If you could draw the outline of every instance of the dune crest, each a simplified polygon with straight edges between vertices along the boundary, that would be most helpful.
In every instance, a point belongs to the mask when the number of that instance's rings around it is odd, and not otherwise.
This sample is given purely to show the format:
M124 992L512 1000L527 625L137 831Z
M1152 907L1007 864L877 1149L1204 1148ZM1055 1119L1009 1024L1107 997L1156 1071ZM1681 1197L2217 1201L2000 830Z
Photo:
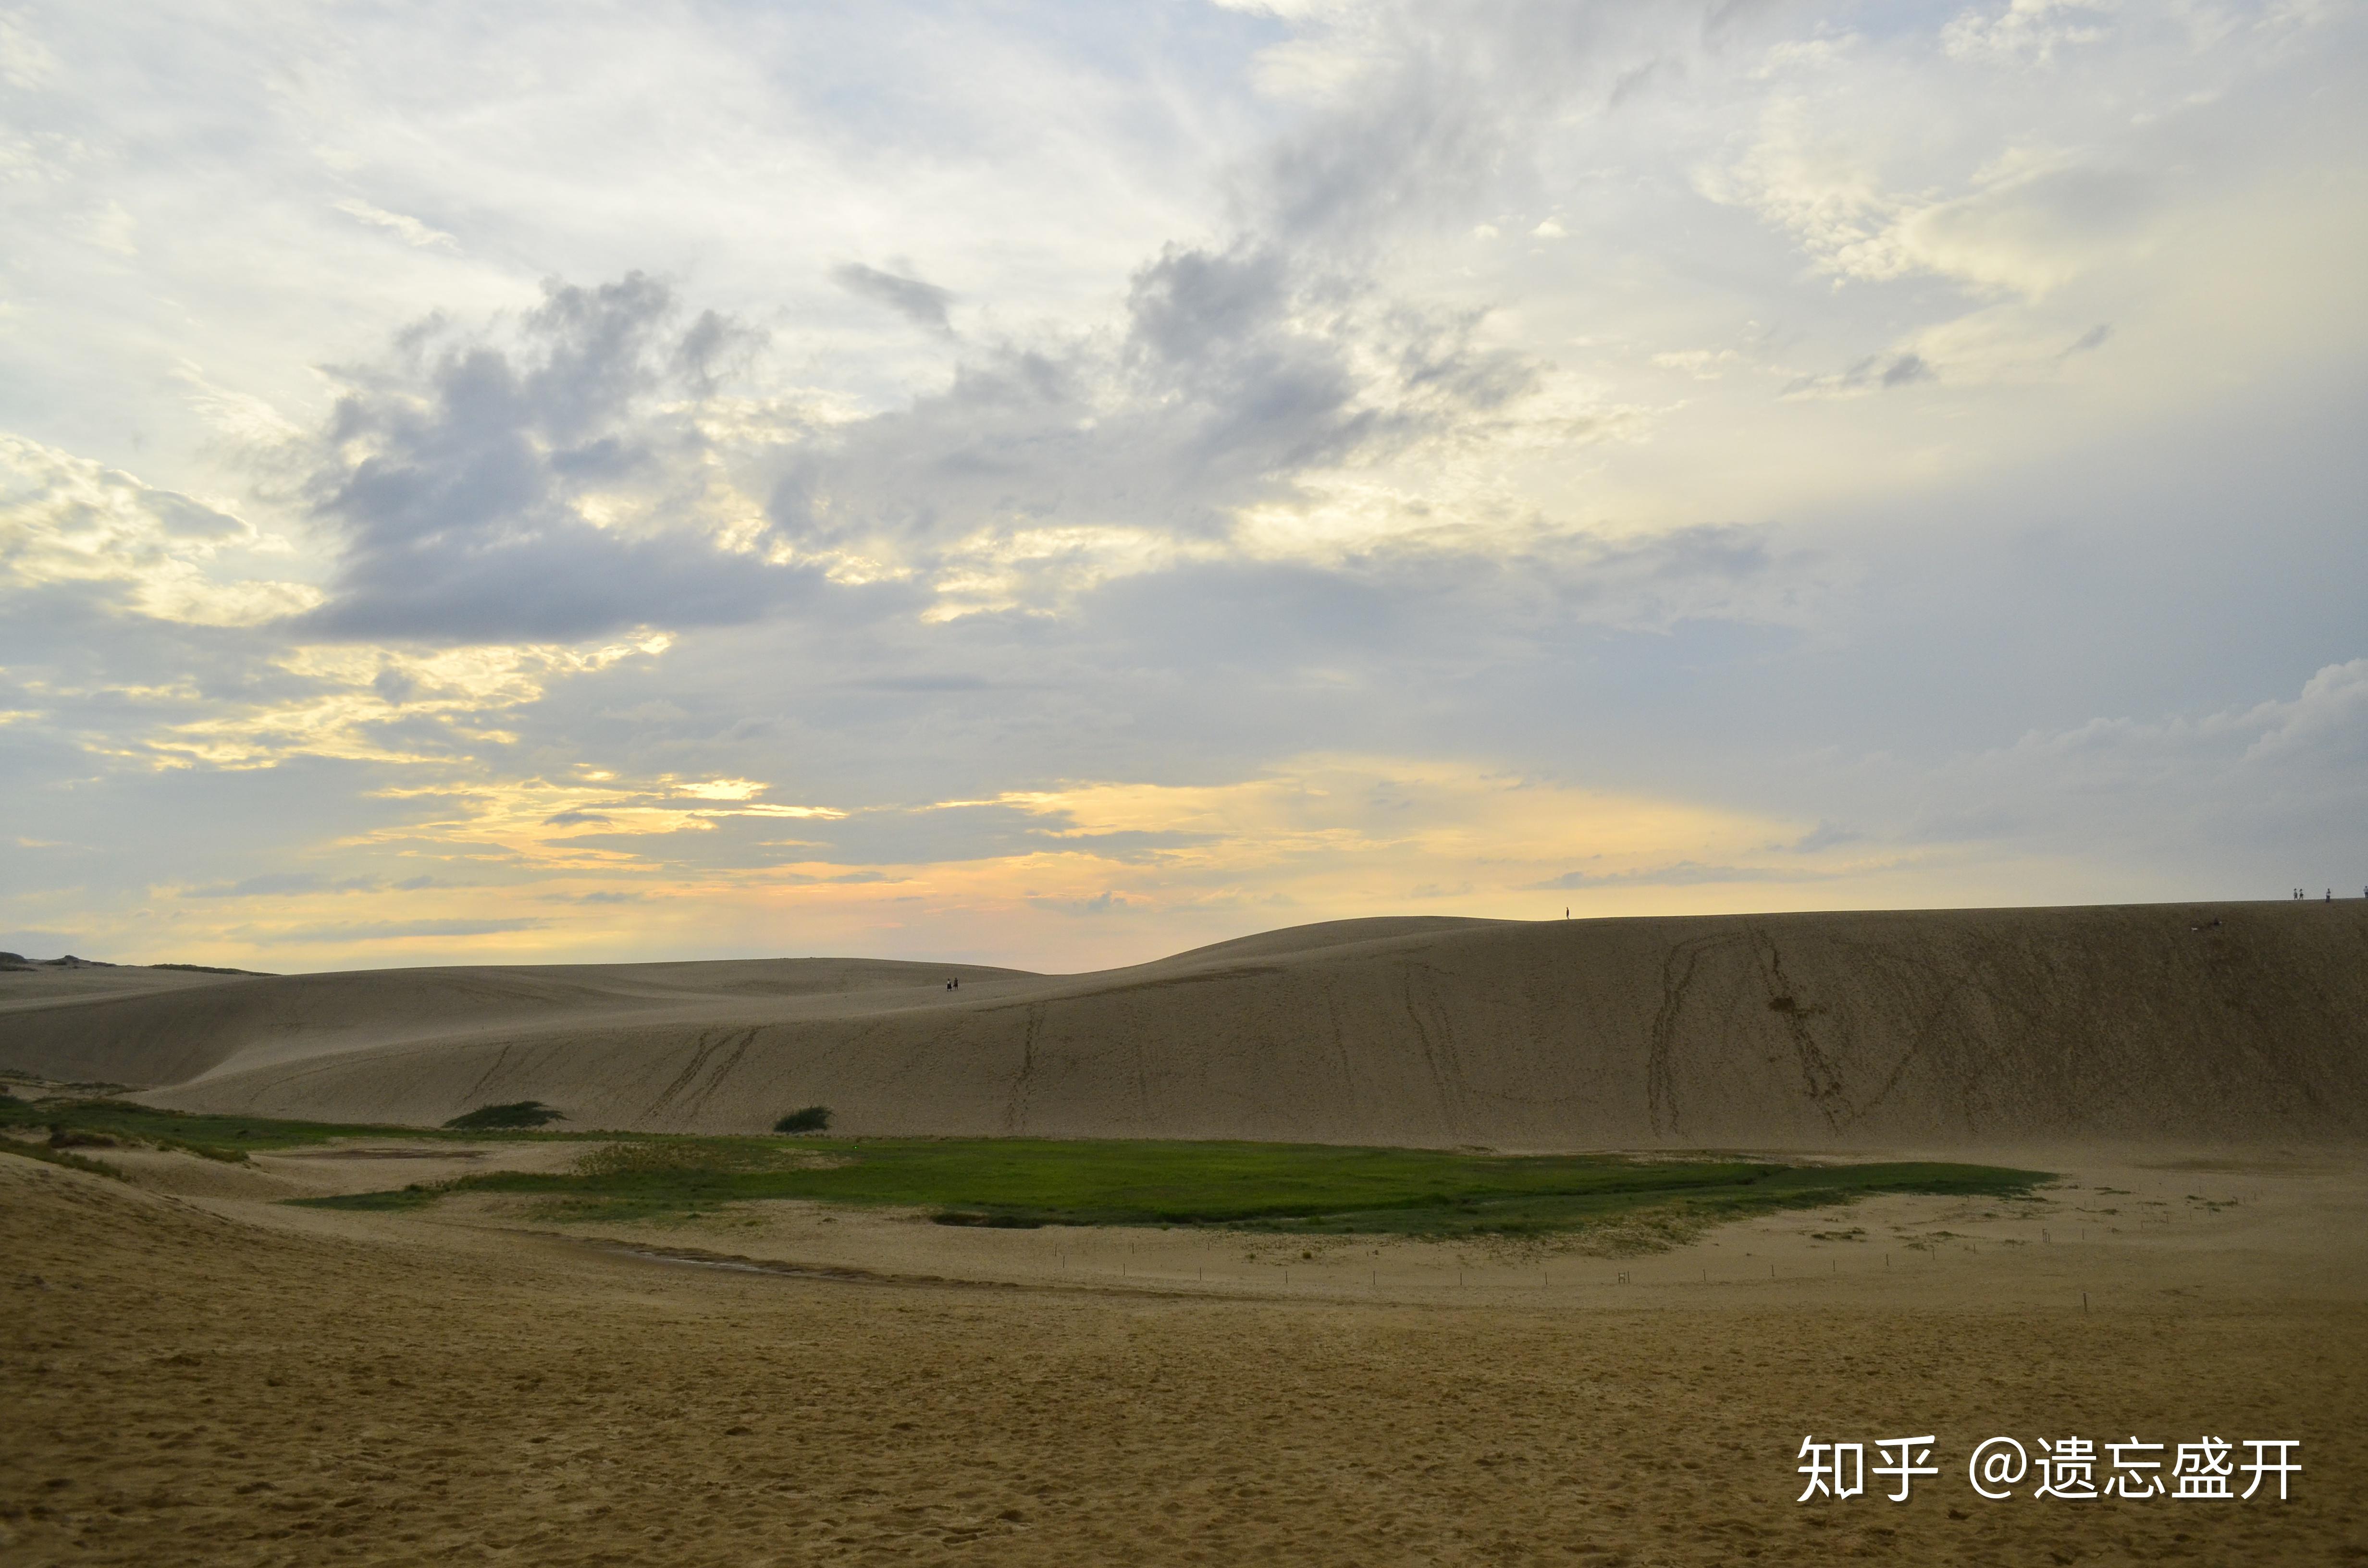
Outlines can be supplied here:
M2368 904L2247 904L1828 914L1511 923L1412 919L1336 922L1226 942L1133 968L1076 976L856 960L413 970L211 981L129 994L0 1001L0 1065L62 1078L131 1083L162 1105L268 1115L434 1124L486 1101L541 1099L586 1127L757 1132L796 1105L829 1104L846 1133L1222 1138L1533 1148L1686 1146L1985 1148L2068 1140L2351 1142L2368 1135Z

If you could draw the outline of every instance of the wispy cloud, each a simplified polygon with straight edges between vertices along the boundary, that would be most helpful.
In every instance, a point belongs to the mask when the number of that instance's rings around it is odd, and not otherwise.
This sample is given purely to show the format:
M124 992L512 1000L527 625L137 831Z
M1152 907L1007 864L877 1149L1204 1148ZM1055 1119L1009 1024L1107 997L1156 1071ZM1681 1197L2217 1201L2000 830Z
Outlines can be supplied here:
M451 234L430 227L415 217L386 210L359 199L347 199L335 204L337 210L363 223L391 232L412 246L456 250L459 244Z
M873 300L924 328L944 334L952 332L948 311L954 296L949 290L916 278L856 263L846 263L833 269L832 278L850 292Z
M312 926L296 929L251 934L249 939L267 945L312 943L346 944L423 938L456 938L517 933L546 926L548 922L533 918L477 919L457 918Z

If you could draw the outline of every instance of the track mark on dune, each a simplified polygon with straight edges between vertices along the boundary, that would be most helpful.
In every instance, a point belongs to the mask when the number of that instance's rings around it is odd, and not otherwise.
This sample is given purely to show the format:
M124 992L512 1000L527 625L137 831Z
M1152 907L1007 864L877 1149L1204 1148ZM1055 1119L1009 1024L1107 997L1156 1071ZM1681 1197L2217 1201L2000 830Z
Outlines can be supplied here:
M1450 1015L1446 1009L1438 1006L1435 996L1429 999L1441 1037L1436 1040L1422 1017L1422 1006L1416 998L1417 976L1431 972L1416 965L1405 970L1404 1004L1413 1028L1448 1131L1460 1136L1467 1124L1460 1062L1456 1058Z
M1893 1064L1879 1089L1853 1110L1852 1121L1869 1117L1887 1101L1907 1074L1908 1069L1921 1061L1941 1026L1960 1019L1959 996L1976 988L1976 976L1963 969L1948 972L1938 996L1922 1015L1907 1045ZM1853 946L1861 962L1872 968L1874 960L1896 956L1884 949ZM1967 1110L1966 1129L1969 1133L1975 1131L1969 1094L1959 1098ZM1922 966L1927 974L1940 973L1939 965L1927 961Z
M1142 1036L1138 1031L1133 1034L1133 1051L1136 1093L1142 1125L1147 1129L1156 1126L1149 1084L1149 1070Z
M644 1109L643 1116L653 1119L669 1108L673 1101L696 1080L712 1054L730 1038L731 1031L725 1030L712 1038L701 1030L689 1061L665 1089Z
M1677 1032L1687 994L1702 955L1731 938L1713 937L1680 941L1664 960L1661 980L1662 998L1652 1026L1647 1062L1648 1125L1655 1136L1672 1135L1678 1131L1679 1113L1673 1063Z
M1823 1011L1820 1006L1800 1005L1783 971L1781 953L1763 931L1754 928L1750 937L1765 956L1760 969L1768 990L1770 1009L1778 1015L1792 1043L1806 1093L1831 1130L1838 1131L1858 1117L1848 1096L1842 1070L1816 1039L1807 1021Z
M1022 1061L1008 1098L1004 1119L1007 1131L1015 1134L1021 1131L1025 1126L1036 1061L1035 1051L1045 1011L1043 1003L1027 1005L1022 1046Z
M1333 984L1326 983L1321 990L1341 1078L1341 1100L1348 1124L1352 1127L1358 1125L1357 1104L1357 1084L1351 1057L1347 1045L1339 1016L1337 992Z
M750 1027L740 1033L738 1040L730 1049L730 1054L715 1065L708 1074L705 1085L687 1096L683 1108L685 1115L696 1116L737 1067L759 1032L758 1027ZM723 1038L728 1040L730 1036L728 1030Z
M473 1101L506 1066L511 1047L507 1044L498 1048L493 1062L471 1088L466 1097Z

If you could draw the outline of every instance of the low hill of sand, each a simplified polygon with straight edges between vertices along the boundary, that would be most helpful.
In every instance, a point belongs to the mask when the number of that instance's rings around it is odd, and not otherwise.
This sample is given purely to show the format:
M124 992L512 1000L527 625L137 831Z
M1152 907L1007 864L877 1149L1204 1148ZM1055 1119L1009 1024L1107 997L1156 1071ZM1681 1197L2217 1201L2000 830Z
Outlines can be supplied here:
M1993 1148L2083 1139L2193 1142L2353 1142L2368 1135L2368 903L2282 903L1653 918L1535 923L1406 919L1338 922L1242 938L1133 968L1076 976L855 960L406 970L259 978L179 976L169 989L40 998L28 983L0 989L0 1066L49 1077L132 1084L163 1106L290 1117L433 1124L484 1103L540 1098L584 1127L750 1132L799 1105L828 1104L848 1133L1248 1139L1538 1149L1666 1146Z

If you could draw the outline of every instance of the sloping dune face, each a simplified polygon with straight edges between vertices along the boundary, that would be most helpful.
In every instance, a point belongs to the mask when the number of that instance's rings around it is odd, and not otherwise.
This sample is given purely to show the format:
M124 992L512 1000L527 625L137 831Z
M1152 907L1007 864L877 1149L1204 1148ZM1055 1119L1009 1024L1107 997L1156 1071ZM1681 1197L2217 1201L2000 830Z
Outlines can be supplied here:
M485 1102L536 1098L564 1108L577 1126L748 1132L801 1104L829 1104L848 1133L1222 1138L1538 1148L1732 1145L1984 1147L2067 1139L2353 1142L2368 1134L2368 905L2351 903L1800 915L1518 924L1429 920L1341 922L1244 939L1136 968L1082 976L847 960L424 971L247 980L0 1013L0 1066L153 1085L163 1105L269 1115L433 1123Z

